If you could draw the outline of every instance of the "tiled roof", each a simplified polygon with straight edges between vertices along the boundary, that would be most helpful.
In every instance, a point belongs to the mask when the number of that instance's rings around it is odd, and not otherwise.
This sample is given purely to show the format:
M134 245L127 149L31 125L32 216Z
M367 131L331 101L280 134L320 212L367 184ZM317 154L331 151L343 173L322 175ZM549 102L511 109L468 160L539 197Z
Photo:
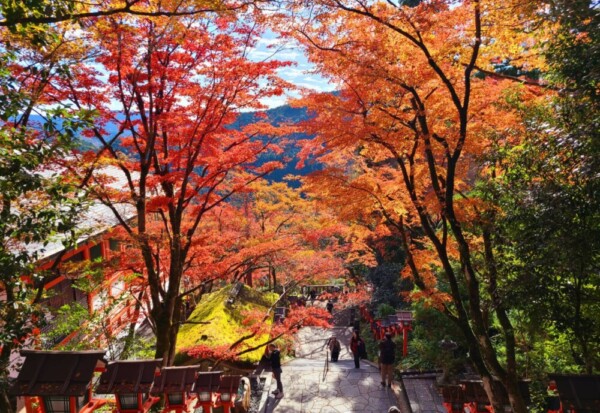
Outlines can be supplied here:
M55 395L74 396L82 396L89 386L95 369L99 363L104 364L105 351L84 351L76 352L23 350L21 354L25 360L15 382L11 388L10 393L19 396L51 396Z
M81 243L102 233L119 224L114 212L107 206L98 201L93 201L92 205L82 214L77 224L77 230L85 234L78 238L77 243ZM64 234L57 234L52 239L46 240L46 243L31 243L23 246L29 253L37 252L40 261L51 257L65 249L63 243L65 238ZM128 191L126 178L122 171L118 168L114 166L106 166L96 171L96 175L108 177L111 182L106 184L107 187L116 190ZM120 216L127 221L135 217L136 213L134 204L124 203L113 203L113 206ZM55 171L40 171L44 175L55 175L59 173ZM137 175L135 172L133 175L134 179Z
M596 412L600 411L600 375L586 375L564 374L550 374L549 377L556 382L560 399L564 406L572 405L578 413Z
M105 370L100 377L98 385L94 391L99 394L134 393L148 393L159 370L162 363L162 359L156 359L154 360L124 360L110 362Z
M221 376L223 372L221 371L215 371L211 372L200 372L195 383L194 392L215 392L219 389L220 385Z
M166 367L161 370L160 376L156 377L152 389L152 394L157 395L163 393L186 392L190 392L196 380L196 374L200 366L190 366L188 367L184 366L182 367Z

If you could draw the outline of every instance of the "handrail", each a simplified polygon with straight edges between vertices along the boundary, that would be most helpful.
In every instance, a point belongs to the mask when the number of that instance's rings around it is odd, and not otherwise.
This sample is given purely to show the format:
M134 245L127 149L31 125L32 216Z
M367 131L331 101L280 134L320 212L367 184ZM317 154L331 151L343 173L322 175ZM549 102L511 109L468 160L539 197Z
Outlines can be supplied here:
M325 365L324 366L322 382L323 380L324 382L329 368L329 349L326 349Z

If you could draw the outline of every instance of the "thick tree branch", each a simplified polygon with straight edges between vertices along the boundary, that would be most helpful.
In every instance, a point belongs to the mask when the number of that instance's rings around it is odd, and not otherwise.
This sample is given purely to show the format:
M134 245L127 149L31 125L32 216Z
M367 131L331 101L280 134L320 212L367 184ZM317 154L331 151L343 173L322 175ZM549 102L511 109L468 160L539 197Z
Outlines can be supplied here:
M234 11L243 9L254 2L242 2L237 5L221 9L217 8L195 8L187 10L178 10L179 6L171 10L161 10L153 11L134 8L138 0L127 1L124 6L102 10L88 12L64 14L53 16L31 16L23 17L12 20L4 19L0 21L0 27L7 27L11 28L18 25L41 24L48 24L92 18L104 17L122 14L147 17L158 17L162 16L175 17L180 17L227 11Z

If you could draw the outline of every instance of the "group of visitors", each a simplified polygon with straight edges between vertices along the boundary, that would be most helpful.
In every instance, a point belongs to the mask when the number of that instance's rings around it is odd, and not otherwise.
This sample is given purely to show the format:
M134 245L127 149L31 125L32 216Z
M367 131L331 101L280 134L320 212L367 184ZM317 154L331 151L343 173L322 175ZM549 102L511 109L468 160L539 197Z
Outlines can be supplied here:
M393 376L393 367L395 360L395 344L392 340L392 335L386 332L385 338L379 345L379 361L382 379L381 383L384 387L387 381L387 386L390 388ZM355 368L360 368L360 359L367 359L366 347L364 342L360 336L359 331L355 328L350 343L350 349L354 357ZM331 361L337 363L341 349L341 345L338 339L333 335L326 344L331 354Z
M395 344L392 340L392 335L386 332L385 338L379 345L379 361L381 372L381 385L391 387L393 376L393 367L395 360ZM364 342L360 336L359 331L355 328L350 343L350 349L354 357L355 368L360 368L360 359L367 359L366 347ZM341 345L338 339L333 335L326 344L331 354L331 361L337 363L341 349Z
M386 333L384 339L379 344L379 364L381 375L381 386L391 387L393 376L393 367L395 360L395 344L390 333ZM280 352L274 344L268 344L266 355L269 358L273 374L277 384L277 388L273 393L277 399L283 398L283 386L281 380L282 368L281 370ZM350 349L353 355L355 368L360 368L360 359L367 359L366 347L364 342L359 333L358 329L354 329L350 344ZM338 362L341 349L341 342L334 336L328 339L326 344L331 354L331 362Z

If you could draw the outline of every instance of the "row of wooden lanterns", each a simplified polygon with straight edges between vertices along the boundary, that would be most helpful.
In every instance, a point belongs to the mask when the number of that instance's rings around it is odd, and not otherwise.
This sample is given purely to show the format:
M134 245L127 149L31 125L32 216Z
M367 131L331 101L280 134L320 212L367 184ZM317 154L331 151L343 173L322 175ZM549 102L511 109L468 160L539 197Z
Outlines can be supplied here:
M444 385L441 388L445 408L448 413L463 413L467 408L469 412L476 413L493 413L494 410L490 403L483 386L481 379L474 379L470 380L461 380L460 384ZM525 380L519 382L519 389L527 404L531 403L529 391L529 381ZM508 406L508 397L505 393L502 398L503 405Z
M549 374L555 394L547 396L547 413L600 413L600 375L572 374ZM448 384L441 386L441 390L445 408L448 413L462 413L466 411L473 413L495 413L484 390L481 379L475 380L461 380L459 384ZM518 382L518 387L522 397L527 405L532 404L529 389L529 380L522 380ZM510 410L508 395L504 393L501 397L501 402L505 407L505 412Z
M161 367L162 359L105 362L105 351L88 351L74 352L26 350L20 353L25 359L17 378L11 388L11 394L24 397L27 413L91 413L108 403L109 399L96 396L110 394L114 395L114 413L145 413L164 396L165 403L162 413L172 412L183 413L201 408L203 413L211 413L213 407L222 407L225 413L229 413L236 402L242 376L224 375L222 371L208 372L200 372L198 366L173 367ZM94 390L92 384L94 372L102 372Z

